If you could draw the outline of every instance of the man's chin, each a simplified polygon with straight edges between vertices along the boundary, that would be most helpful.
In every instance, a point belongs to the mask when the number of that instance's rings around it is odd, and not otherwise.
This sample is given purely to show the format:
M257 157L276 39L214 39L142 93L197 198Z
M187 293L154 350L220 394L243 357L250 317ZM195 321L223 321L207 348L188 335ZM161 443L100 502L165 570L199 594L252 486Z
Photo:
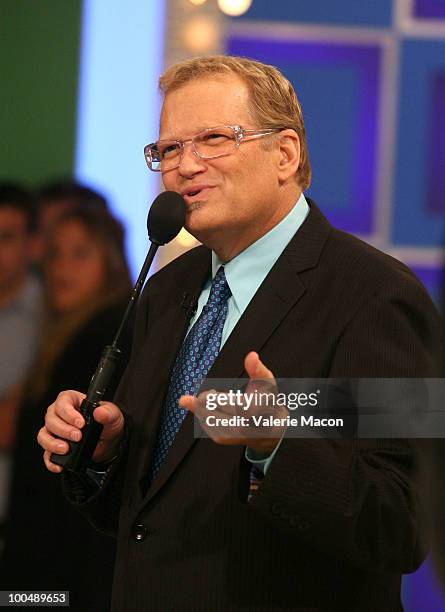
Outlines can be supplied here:
M204 220L198 222L198 219L190 219L187 215L186 220L184 227L187 231L197 240L202 243L206 244L206 240L208 240L209 236L213 235L215 231L214 225L210 225L209 222L205 223Z
M187 215L198 210L202 208L204 204L205 203L201 201L197 201L192 203L187 203L186 210Z
M202 213L203 206L203 202L197 202L192 204L188 204L186 208L186 215L184 227L190 234L195 235L196 231L204 230L209 224L208 220L205 219L205 214Z

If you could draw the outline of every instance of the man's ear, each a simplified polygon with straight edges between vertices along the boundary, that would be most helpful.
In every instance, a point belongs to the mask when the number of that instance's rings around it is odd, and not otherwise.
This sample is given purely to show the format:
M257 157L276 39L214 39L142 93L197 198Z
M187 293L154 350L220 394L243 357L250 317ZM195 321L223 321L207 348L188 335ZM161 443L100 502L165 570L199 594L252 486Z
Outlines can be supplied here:
M296 132L291 129L287 129L278 133L278 144L279 148L278 165L278 178L283 181L283 182L296 175L300 161L300 141Z

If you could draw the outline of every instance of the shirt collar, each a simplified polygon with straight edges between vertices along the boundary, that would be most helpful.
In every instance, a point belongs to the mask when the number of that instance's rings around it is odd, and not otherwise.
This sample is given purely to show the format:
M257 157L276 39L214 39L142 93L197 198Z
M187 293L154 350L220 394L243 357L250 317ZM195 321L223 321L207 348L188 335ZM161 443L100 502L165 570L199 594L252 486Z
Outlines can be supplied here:
M266 276L309 213L309 207L303 193L288 214L274 227L230 261L223 264L216 254L212 251L212 280L221 265L224 265L226 278L232 294L236 308L242 314Z

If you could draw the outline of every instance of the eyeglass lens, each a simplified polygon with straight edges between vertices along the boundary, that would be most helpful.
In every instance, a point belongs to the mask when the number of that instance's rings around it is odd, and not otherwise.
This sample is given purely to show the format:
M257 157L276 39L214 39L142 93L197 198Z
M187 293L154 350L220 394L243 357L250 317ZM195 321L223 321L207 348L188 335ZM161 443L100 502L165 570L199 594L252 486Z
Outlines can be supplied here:
M232 153L236 149L237 141L235 131L231 126L224 126L206 130L194 136L192 140L192 144L197 155L203 158L208 159L225 155ZM168 141L164 140L158 142L156 149L151 148L151 160L150 164L153 170L168 170L178 166L180 162L181 150L183 145L178 141Z

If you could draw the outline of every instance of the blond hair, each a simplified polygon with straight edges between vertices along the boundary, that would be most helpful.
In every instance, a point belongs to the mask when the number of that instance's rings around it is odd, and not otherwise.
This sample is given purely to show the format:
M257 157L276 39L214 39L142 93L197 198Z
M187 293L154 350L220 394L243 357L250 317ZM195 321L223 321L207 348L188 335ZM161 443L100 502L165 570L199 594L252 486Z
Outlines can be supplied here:
M299 137L301 150L299 166L296 173L296 179L303 190L309 186L311 178L311 169L307 146L306 135L301 107L292 85L281 73L277 68L247 58L231 56L216 55L212 56L193 58L176 64L167 69L159 80L159 87L164 96L193 80L216 74L228 75L233 74L244 80L249 92L249 111L251 116L258 124L257 128L289 128L294 130Z

